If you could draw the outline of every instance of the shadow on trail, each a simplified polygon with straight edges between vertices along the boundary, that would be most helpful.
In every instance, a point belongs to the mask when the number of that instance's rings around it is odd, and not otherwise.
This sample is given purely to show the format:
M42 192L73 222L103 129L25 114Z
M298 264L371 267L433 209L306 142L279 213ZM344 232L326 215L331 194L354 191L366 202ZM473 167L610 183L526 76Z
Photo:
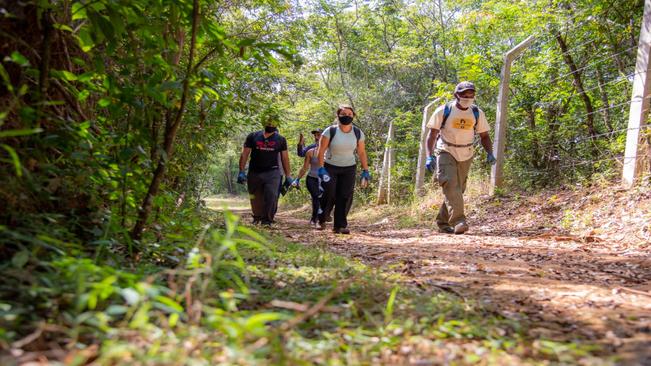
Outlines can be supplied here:
M283 214L281 219L282 233L292 240L298 240L307 244L324 243L334 252L360 261L374 268L381 268L402 275L423 289L443 288L464 298L485 304L507 318L525 320L533 325L529 338L565 340L577 338L601 344L605 353L623 357L626 365L651 364L651 295L646 295L651 288L651 262L648 257L614 254L609 242L585 242L574 240L555 240L555 236L539 236L542 230L530 228L507 235L503 232L481 229L468 235L447 235L424 229L397 229L387 225L352 225L353 236L334 235L327 230L323 232L310 231L301 226L302 221Z
M280 211L277 227L270 232L303 245L326 249L349 258L354 258L371 267L399 274L411 288L417 288L422 293L447 293L478 304L502 317L528 325L524 337L529 340L584 341L600 344L602 351L598 354L621 357L622 364L639 365L651 364L651 297L643 295L651 289L651 262L648 257L612 253L610 242L585 242L574 240L557 240L539 227L527 227L516 230L497 230L486 226L478 227L468 235L454 235L440 234L430 229L403 229L380 223L367 225L353 222L351 226L353 236L334 235L330 230L316 231L309 228L304 207L289 211ZM332 283L301 281L285 283L297 295L321 288ZM384 294L376 300L382 303L388 288L384 287L378 293ZM638 292L627 292L628 288Z

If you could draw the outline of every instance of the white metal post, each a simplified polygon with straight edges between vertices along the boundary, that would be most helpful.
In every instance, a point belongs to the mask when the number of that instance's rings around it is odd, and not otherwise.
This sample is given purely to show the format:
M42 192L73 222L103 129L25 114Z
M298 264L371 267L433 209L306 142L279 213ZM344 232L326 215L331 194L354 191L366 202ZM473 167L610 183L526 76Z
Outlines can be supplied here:
M497 106L495 129L495 140L493 149L493 153L496 158L496 162L492 167L491 171L490 192L491 196L495 194L495 188L501 187L503 180L503 174L504 156L507 125L508 109L509 86L511 69L511 65L515 57L524 51L531 43L535 38L530 36L507 52L504 56L504 62L501 74Z
M414 191L416 195L422 194L424 184L425 170L426 150L426 141L428 133L428 130L426 126L437 106L441 98L436 98L425 107L423 111L423 115L420 140L419 151L417 166L415 187Z
M646 117L649 106L649 97L651 77L651 64L650 60L651 54L651 0L645 0L644 10L640 33L632 93L630 106L629 119L623 166L622 180L625 187L630 188L634 185L638 167L638 156L640 153L640 143L641 129L646 123Z
M392 145L394 137L394 123L392 119L390 122L385 146L383 162L379 185L377 200L377 204L385 204L390 203L391 179L392 162L394 149Z

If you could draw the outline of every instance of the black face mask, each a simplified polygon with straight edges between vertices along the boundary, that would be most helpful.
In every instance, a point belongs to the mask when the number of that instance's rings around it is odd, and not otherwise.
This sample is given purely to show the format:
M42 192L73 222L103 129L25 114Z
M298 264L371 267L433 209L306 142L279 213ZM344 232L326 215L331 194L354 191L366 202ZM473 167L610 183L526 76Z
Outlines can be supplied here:
M353 117L349 116L339 116L338 118L340 123L343 125L349 125L352 123L353 119Z
M270 126L266 126L265 129L265 133L273 133L277 131L278 130L277 127Z

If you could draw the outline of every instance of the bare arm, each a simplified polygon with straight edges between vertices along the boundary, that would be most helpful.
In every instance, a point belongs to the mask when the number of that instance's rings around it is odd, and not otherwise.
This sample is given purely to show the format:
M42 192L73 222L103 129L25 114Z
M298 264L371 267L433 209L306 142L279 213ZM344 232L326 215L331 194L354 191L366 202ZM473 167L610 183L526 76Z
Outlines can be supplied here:
M311 159L315 150L316 149L310 149L306 154L303 165L297 177L299 179L301 179L305 174L309 168L310 162Z
M324 165L325 153L327 150L329 146L330 140L329 138L323 135L322 135L320 139L319 145L318 156L318 161L319 167L323 167Z
M289 159L289 155L287 150L283 150L285 151L281 151L281 159L283 167L285 174L286 177L290 177L291 175L290 163Z
M432 129L434 128L430 129L427 137L426 146L427 156L432 156L434 155L434 151L435 143L437 139L439 134L439 130L437 129Z
M488 132L482 132L484 133L480 133L481 143L484 149L488 154L492 153L492 142L490 136Z
M247 160L248 161L250 153L251 153L252 149L247 147L243 147L240 158L239 163L239 169L240 171L244 171L246 164Z
M368 165L367 154L365 150L365 142L363 141L359 141L357 145L357 152L359 156L363 170L368 170Z

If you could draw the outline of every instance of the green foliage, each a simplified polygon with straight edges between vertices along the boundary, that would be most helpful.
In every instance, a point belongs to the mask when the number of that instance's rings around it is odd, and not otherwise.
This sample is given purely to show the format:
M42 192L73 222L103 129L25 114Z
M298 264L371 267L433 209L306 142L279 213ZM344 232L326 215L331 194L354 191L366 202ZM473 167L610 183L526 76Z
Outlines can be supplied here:
M479 87L478 103L492 120L503 53L533 32L539 39L514 65L505 175L512 185L531 187L608 177L619 169L613 158L623 153L626 102L630 96L630 66L634 64L635 33L641 17L642 1L618 4L615 12L605 0L549 3L490 1L337 2L291 3L276 1L205 2L199 1L76 1L57 3L38 1L11 2L4 8L0 70L0 270L5 281L0 286L0 346L38 350L52 344L69 351L74 363L190 364L330 362L334 364L374 362L387 347L456 339L469 339L481 345L460 362L475 362L516 352L525 358L519 324L446 294L419 294L385 272L375 272L327 252L275 241L265 250L265 239L230 216L207 217L202 205L207 194L241 194L246 190L234 183L242 140L264 120L278 122L292 149L298 134L332 124L338 103L354 104L358 116L356 123L364 130L374 180L370 189L356 191L356 206L366 206L374 201L389 123L394 122L396 159L392 172L392 201L405 202L411 199L424 104L435 98L449 99L455 82L471 78ZM331 300L342 312L319 314L281 335L275 328L296 314L260 308L275 299L313 304L350 276L356 276L350 287ZM588 347L536 339L534 355L567 362L592 352ZM588 119L586 102L579 95L554 31L567 43L595 112ZM283 200L291 205L307 202L307 191L291 191ZM473 175L486 175L489 166L475 163ZM144 235L133 235L140 219ZM291 153L294 168L303 162Z

